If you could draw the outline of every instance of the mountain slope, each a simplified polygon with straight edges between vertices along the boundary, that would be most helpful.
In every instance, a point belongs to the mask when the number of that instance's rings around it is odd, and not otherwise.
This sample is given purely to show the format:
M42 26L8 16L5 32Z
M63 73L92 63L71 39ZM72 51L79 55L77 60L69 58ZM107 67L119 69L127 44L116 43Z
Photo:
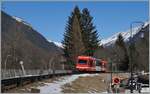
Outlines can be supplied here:
M124 33L124 32L120 34L124 34L124 36L123 36L125 41L128 55L130 58L130 51L129 47L131 42L135 44L135 49L133 50L132 51L134 61L133 64L134 62L134 67L136 70L136 71L140 70L140 71L142 70L149 71L149 65L148 67L149 63L149 23L146 23L143 27L143 28L136 31L134 31L134 35L132 39L128 39L130 38L129 34L130 36L129 32ZM115 64L117 65L115 66L118 66L117 63L121 63L121 59L122 61L124 57L123 55L125 52L119 48L118 48L116 44L115 46L115 41L117 38L117 34L115 35L114 36L110 38L109 37L110 41L104 42L107 44L102 44L105 46L102 46L96 50L95 54L94 55L95 57L100 58L104 58ZM129 68L130 70L130 65ZM112 40L113 39L115 40Z
M128 42L131 35L131 31L129 30L128 30L124 32L119 32L110 37L106 39L102 39L101 41L101 45L108 46L110 46L114 44L117 39L117 38L120 33L123 37L125 42ZM132 33L133 37L135 35L140 31L141 27L135 27L136 28L133 28ZM148 21L147 23L146 21L143 27L144 28L148 25Z
M22 20L22 19L10 16L4 12L2 10L1 14L2 20L2 32L1 34L2 38L1 44L2 42L2 68L4 68L4 63L8 57L7 65L6 67L10 69L19 68L20 68L19 61L24 61L24 65L25 69L45 69L49 67L49 60L56 55L62 56L63 52L60 48L53 43L48 42L44 37L35 30L33 29L31 25ZM61 62L62 59L58 59L60 60L54 60L55 63L57 63ZM55 64L58 65L59 67L59 64Z

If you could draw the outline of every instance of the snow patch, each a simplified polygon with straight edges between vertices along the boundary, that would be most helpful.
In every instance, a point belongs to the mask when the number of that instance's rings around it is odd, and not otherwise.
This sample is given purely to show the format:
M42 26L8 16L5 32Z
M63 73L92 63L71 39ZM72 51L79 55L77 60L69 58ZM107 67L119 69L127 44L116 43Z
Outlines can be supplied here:
M141 92L145 93L143 92L147 93L145 92L150 92L150 87L148 88L142 88Z
M51 40L47 40L51 43L53 43L57 46L61 48L63 48L63 47L62 43L53 41Z
M99 75L97 74L77 74L79 75L74 75L62 77L59 79L57 80L59 81L55 81L52 83L46 83L45 82L46 86L38 87L40 89L40 93L43 94L58 94L62 93L61 90L62 92L62 88L60 88L64 85L68 83L70 83L75 80L79 78L79 77L94 76Z
M148 21L146 22L145 22L143 27L146 27L150 22Z
M62 43L58 42L54 42L54 44L55 44L59 47L63 48Z
M20 17L12 16L12 18L19 22L20 22L28 26L32 27L31 24L28 23L21 18Z

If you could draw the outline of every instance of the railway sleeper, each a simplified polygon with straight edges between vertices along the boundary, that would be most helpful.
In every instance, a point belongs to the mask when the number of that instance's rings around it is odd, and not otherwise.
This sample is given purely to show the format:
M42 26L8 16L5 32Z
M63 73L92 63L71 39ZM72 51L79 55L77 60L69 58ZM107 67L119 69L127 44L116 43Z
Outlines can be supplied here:
M31 83L31 81L29 80L24 82L23 81L22 85L26 85Z
M13 85L5 86L2 88L2 92L7 91L9 90L17 87L17 84L11 84Z

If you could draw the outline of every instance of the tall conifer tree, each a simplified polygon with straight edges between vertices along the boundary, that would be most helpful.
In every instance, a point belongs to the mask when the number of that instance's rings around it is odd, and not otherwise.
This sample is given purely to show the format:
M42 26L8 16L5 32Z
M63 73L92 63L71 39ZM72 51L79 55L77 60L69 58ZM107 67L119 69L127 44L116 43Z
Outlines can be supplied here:
M97 49L99 46L99 39L97 38L99 38L95 25L94 27L92 20L93 22L93 18L90 14L89 10L86 8L85 7L82 11L81 21L82 31L82 36L84 45L86 49L85 54L88 55L93 56L95 49Z
M82 55L86 55L93 56L94 50L98 48L99 46L98 34L96 28L95 30L95 26L94 26L92 21L93 17L92 18L87 8L83 9L82 13L80 13L80 11L77 5L74 9L74 10L71 14L71 16L69 16L66 28L65 27L64 40L62 41L63 47L64 45L64 50L65 56L69 59L66 59L70 62L73 62L75 64L77 56Z
M118 40L117 38L115 45L116 43L116 47L117 45L122 51L123 49L123 51L122 55L124 53L123 57L124 56L123 60L121 60L121 63L119 67L120 67L120 69L125 71L128 70L129 66L129 56L128 55L126 46L123 38L121 34L119 34L118 36Z
M66 25L66 30L64 34L64 39L62 43L64 47L64 51L66 56L68 57L68 61L71 62L75 63L76 59L77 56L82 55L83 55L84 51L85 51L83 41L82 43L82 38L81 31L82 33L80 21L81 14L79 8L76 6L74 9L74 10L68 20L67 27Z

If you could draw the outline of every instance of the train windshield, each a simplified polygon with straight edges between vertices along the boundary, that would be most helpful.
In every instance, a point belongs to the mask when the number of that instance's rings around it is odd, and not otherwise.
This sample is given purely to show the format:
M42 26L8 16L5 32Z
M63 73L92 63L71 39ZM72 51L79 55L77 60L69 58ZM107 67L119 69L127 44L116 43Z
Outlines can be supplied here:
M81 64L86 64L87 62L87 60L79 60L78 63Z

